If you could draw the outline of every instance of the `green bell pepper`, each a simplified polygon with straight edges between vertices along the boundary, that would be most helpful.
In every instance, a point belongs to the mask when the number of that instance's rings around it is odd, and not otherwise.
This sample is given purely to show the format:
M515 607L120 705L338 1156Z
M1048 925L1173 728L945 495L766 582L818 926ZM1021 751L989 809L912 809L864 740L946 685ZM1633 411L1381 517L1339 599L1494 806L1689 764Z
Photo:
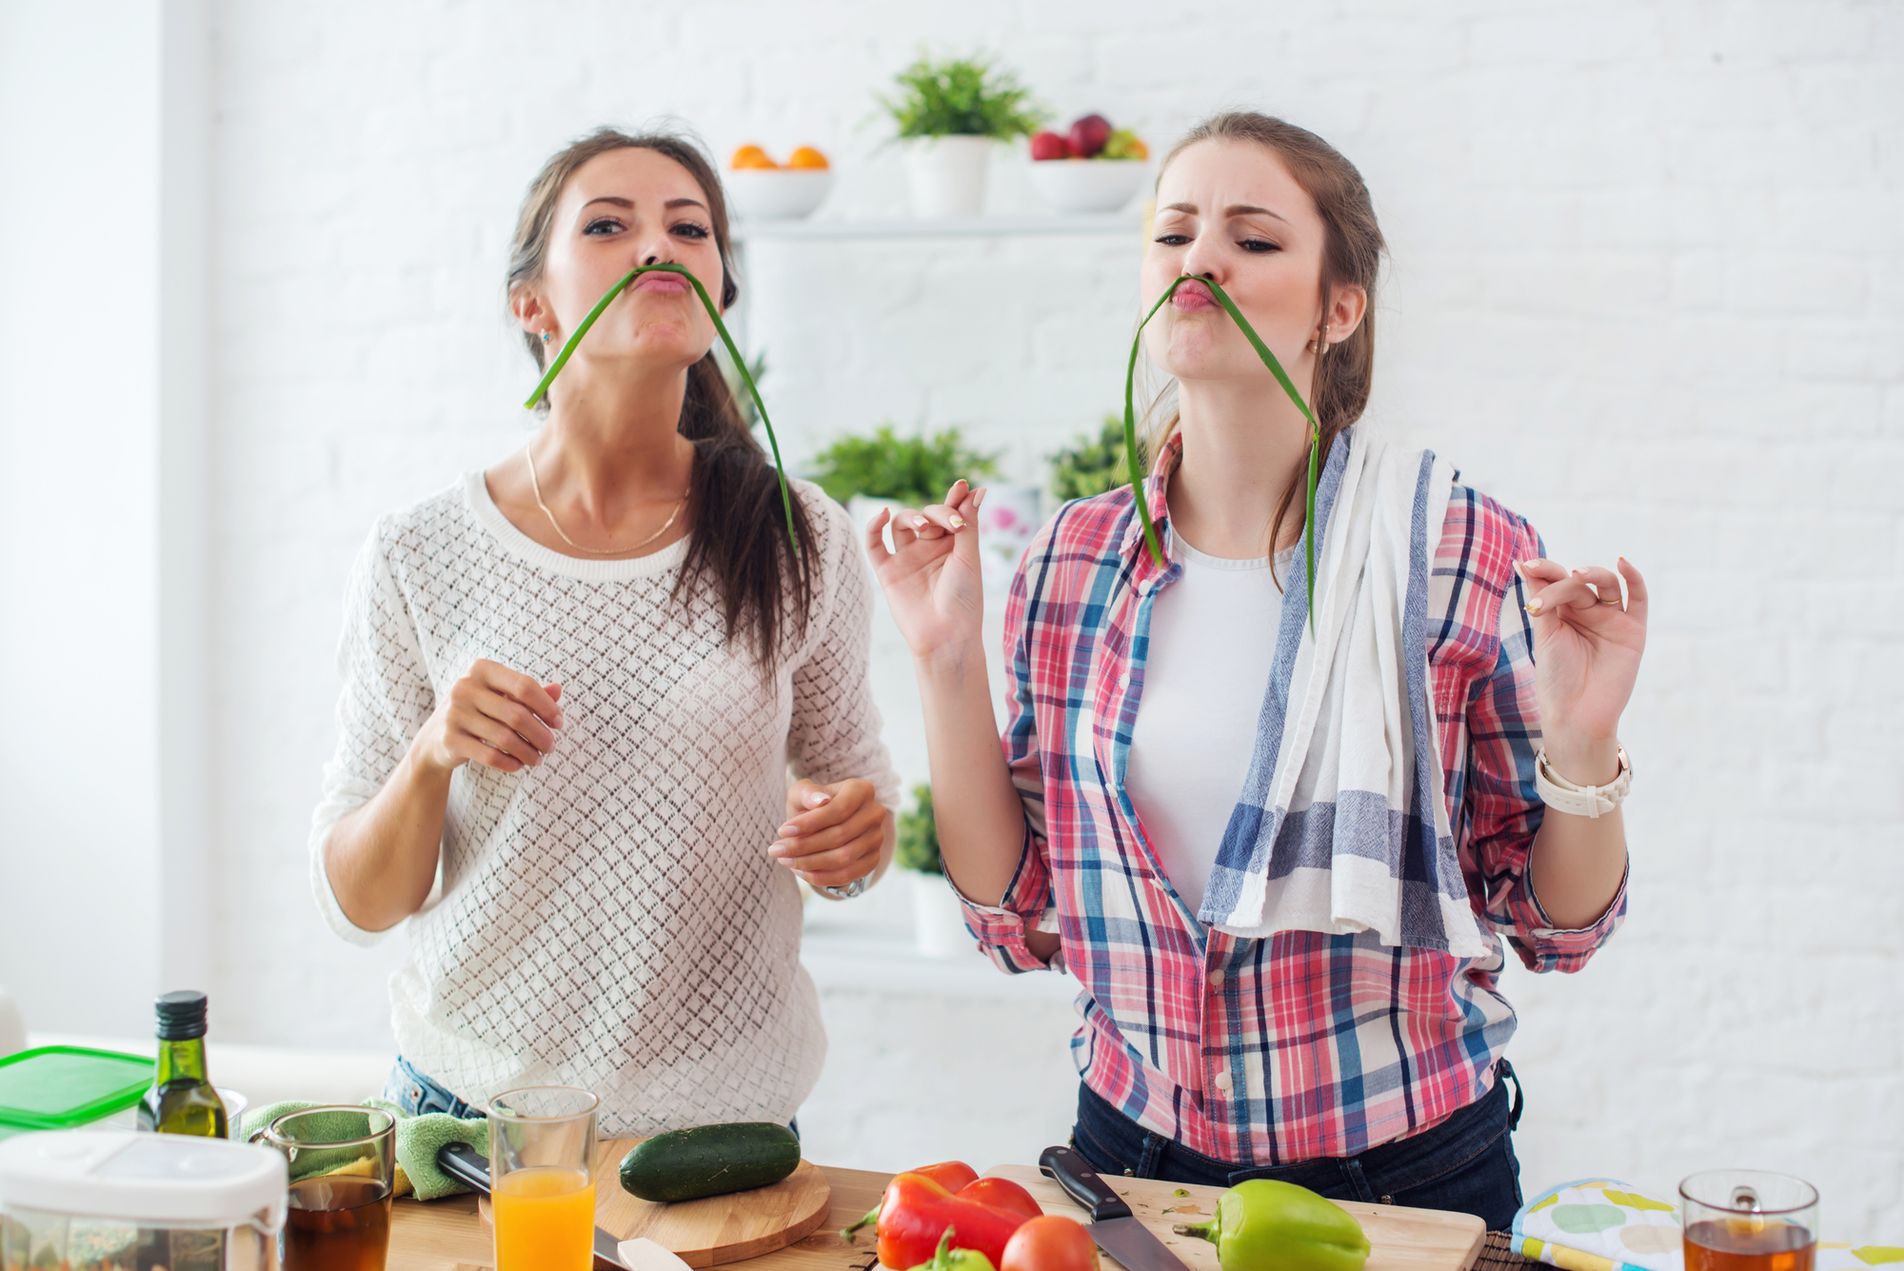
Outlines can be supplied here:
M1219 1197L1215 1216L1210 1222L1175 1226L1175 1233L1205 1239L1216 1245L1222 1271L1362 1271L1371 1247L1358 1222L1343 1209L1312 1191L1287 1182L1257 1179L1242 1182Z
M932 1258L911 1269L911 1271L997 1271L993 1263L983 1252L970 1249L951 1249L950 1243L955 1233L953 1228L947 1227Z

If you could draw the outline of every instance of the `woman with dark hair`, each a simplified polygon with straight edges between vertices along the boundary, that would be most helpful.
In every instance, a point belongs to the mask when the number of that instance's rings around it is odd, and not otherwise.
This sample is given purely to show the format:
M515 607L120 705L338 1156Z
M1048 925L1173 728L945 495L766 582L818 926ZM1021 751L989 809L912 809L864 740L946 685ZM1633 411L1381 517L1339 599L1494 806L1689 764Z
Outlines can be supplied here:
M389 1094L410 1109L467 1113L511 1086L558 1081L597 1093L603 1134L628 1137L713 1121L790 1121L816 1081L825 1046L816 993L799 960L802 881L834 900L860 892L889 862L896 786L866 682L872 591L845 512L811 485L795 482L790 538L776 472L745 426L712 352L716 330L686 280L666 272L644 275L602 314L550 390L539 426L523 450L376 525L358 559L347 593L338 743L311 832L312 888L332 929L360 944L406 922L410 956L390 982L398 1059ZM520 213L507 280L510 309L539 368L618 278L638 264L675 263L689 270L725 310L736 298L724 199L714 166L679 137L600 131L555 154L532 184Z
M943 505L896 514L888 550L877 518L866 541L894 616L913 650L924 703L941 852L982 948L1010 972L1067 966L1083 984L1073 1053L1082 1078L1074 1144L1098 1171L1205 1184L1280 1177L1334 1197L1468 1211L1504 1228L1520 1202L1505 1054L1516 1014L1497 987L1507 948L1536 972L1579 969L1625 914L1625 839L1618 809L1632 775L1616 736L1643 649L1647 592L1638 570L1558 566L1525 520L1466 485L1434 454L1396 446L1357 423L1371 394L1380 234L1368 190L1350 161L1311 132L1259 114L1231 113L1201 124L1171 151L1158 175L1156 220L1139 278L1146 309L1175 287L1144 333L1148 355L1174 378L1175 409L1154 433L1145 484L1067 504L1031 545L1013 584L1005 621L1008 720L1001 754L981 650L976 509L984 493L956 483ZM1301 391L1307 412L1273 379L1211 286L1231 298ZM1312 528L1302 498L1313 440L1320 474ZM1311 610L1304 532L1317 546Z

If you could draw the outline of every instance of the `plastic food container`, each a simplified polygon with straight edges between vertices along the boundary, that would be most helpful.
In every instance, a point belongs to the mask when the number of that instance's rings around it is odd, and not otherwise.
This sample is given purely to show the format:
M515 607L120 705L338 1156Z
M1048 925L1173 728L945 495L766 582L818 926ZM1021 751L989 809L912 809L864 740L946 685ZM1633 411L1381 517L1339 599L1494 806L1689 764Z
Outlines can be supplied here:
M277 1235L284 1221L288 1184L284 1159L267 1149L228 1141L171 1135L86 1131L23 1134L0 1144L0 1267L7 1271L56 1266L64 1271L129 1271L163 1267L170 1271L267 1271L275 1265Z
M154 1059L111 1051L49 1045L0 1058L0 1140L28 1131L87 1129L135 1129L136 1107L155 1079Z
M47 1046L0 1057L0 1141L28 1131L78 1129L131 1131L137 1129L137 1106L155 1078L154 1059L112 1051L62 1046ZM230 1137L237 1138L240 1119L249 1102L243 1094L222 1086L216 1087L228 1113Z

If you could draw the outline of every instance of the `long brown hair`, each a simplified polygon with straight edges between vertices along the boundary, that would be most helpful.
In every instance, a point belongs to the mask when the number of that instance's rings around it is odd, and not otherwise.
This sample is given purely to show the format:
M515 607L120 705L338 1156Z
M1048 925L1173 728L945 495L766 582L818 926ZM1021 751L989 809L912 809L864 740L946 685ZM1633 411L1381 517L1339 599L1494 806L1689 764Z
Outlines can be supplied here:
M728 640L744 629L760 664L771 672L778 662L787 621L804 633L812 599L814 538L804 504L796 498L793 513L798 541L808 550L796 551L786 532L777 473L744 421L712 349L689 368L678 430L696 449L689 492L694 526L673 597L681 602L696 579L711 578L719 595ZM524 197L511 247L506 293L540 278L545 266L557 200L571 176L593 157L620 149L650 149L686 168L704 192L723 271L720 305L730 309L740 293L732 256L725 198L716 167L694 142L667 132L628 133L602 126L556 153L545 163ZM543 342L525 330L523 340L539 370L544 367Z
M1323 139L1301 127L1257 112L1229 112L1216 115L1195 126L1169 150L1159 173L1186 148L1209 139L1253 142L1275 152L1316 205L1325 229L1320 285L1323 308L1316 319L1319 328L1334 288L1348 283L1361 287L1369 300L1361 322L1352 334L1317 359L1311 408L1319 424L1321 456L1326 459L1334 440L1362 415L1370 395L1374 356L1377 281L1385 244L1366 184L1353 164ZM1302 521L1307 453L1290 474L1270 525L1270 548L1278 541L1284 521L1292 514ZM1156 455L1181 422L1174 411L1155 435L1149 452Z

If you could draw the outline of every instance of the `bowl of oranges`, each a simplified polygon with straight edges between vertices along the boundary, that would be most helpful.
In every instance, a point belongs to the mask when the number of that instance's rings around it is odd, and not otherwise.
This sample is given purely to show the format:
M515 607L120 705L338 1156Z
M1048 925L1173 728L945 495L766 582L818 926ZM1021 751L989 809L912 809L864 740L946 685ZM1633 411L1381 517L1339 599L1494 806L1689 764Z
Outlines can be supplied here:
M744 220L785 220L802 218L812 213L825 199L833 178L828 157L816 147L803 145L793 150L783 165L757 144L738 147L731 157L725 185L737 213Z

